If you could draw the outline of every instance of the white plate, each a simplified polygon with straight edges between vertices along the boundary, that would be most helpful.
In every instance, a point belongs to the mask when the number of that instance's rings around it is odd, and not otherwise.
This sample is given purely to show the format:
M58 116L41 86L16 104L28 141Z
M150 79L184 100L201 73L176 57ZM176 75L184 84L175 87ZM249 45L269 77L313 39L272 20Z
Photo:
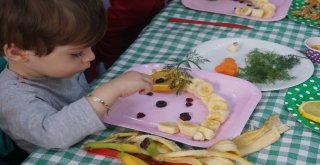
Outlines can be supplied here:
M245 61L246 54L247 54L254 49L257 48L262 51L273 51L279 54L284 55L292 54L304 57L306 57L305 55L291 48L276 43L260 40L255 39L235 38L221 38L223 39L212 40L202 43L192 49L194 52L194 50L200 55L210 60L210 62L200 65L202 69L215 72L214 68L223 61L223 59L227 57L231 57L235 59L239 67L243 68L246 66ZM300 58L300 64L289 70L289 75L294 76L294 79L281 81L275 81L274 85L273 83L265 84L254 84L263 91L267 91L278 90L288 88L296 85L301 83L305 81L313 75L314 69L314 65L309 59L305 58ZM228 52L226 48L234 42L238 42L240 45L240 50L235 53ZM190 64L193 69L197 67L191 64Z

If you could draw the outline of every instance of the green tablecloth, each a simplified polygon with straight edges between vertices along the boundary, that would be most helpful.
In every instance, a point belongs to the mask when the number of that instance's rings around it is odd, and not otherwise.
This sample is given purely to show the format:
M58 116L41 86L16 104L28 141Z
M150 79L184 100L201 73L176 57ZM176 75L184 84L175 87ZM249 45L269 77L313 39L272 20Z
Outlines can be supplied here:
M232 37L241 38L252 38L264 40L281 44L303 52L304 48L303 42L306 38L314 36L319 36L319 29L313 28L290 20L286 18L280 21L272 22L260 22L236 17L191 10L184 7L179 0L174 0L146 27L139 37L104 76L95 84L97 85L114 77L131 67L139 64L154 63L172 63L168 61L179 57L183 58L193 46L212 39ZM279 141L264 149L245 158L255 164L289 164L293 165L298 164L320 164L320 135L307 128L295 120L284 108L284 100L286 89L269 92L263 92L262 98L250 118L244 130L248 130L251 125L258 127L272 114L278 114L283 122L292 128L282 135ZM32 164L120 164L119 160L96 156L89 155L79 149L81 142L65 151L49 151L38 149L33 152L23 164ZM194 25L170 23L166 22L168 17L175 17L207 21L228 22L251 26L255 30L248 30L202 25ZM119 127L109 127L106 131L89 136L86 140L91 139L99 139L107 136L113 132L127 130ZM314 76L320 76L320 65L315 64L315 69Z

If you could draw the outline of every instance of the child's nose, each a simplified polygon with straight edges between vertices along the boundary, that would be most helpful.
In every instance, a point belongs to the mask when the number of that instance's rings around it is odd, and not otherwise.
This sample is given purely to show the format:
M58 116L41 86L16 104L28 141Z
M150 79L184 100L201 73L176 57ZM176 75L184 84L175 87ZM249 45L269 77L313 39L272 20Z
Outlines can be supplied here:
M84 61L82 62L90 62L94 60L95 58L95 56L91 48L89 48L87 52L85 53L85 57L84 55L82 60Z

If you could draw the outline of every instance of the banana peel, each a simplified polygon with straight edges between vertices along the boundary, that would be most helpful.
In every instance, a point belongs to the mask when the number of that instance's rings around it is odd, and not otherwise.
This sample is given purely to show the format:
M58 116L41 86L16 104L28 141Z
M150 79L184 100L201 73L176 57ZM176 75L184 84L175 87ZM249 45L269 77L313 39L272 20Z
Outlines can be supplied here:
M156 144L153 140L147 139L149 142L149 144L146 149L148 153L149 153L152 158L154 158L160 154L160 153Z
M117 132L119 133L114 133L112 134L108 137L102 140L96 141L98 143L109 143L107 142L113 143L111 142L125 143L127 140L128 139L136 136L140 134L137 132Z
M208 157L206 158L199 158L199 159L203 164L208 165L234 165L234 162L228 159L219 157Z
M280 137L281 133L283 133L289 129L289 127L281 122L278 116L276 115L271 115L265 123L258 129L246 132L237 137L233 139L233 141L239 150L241 154L242 157L260 150L268 146L277 141Z
M281 134L288 130L288 126L282 123L277 115L271 115L259 129L246 132L231 140L225 139L219 141L207 149L191 150L182 150L175 142L153 135L125 134L121 134L110 136L114 139L126 137L125 143L101 143L101 141L93 143L88 143L84 145L84 149L97 148L109 148L123 152L118 156L124 165L145 165L145 162L137 157L130 154L129 153L134 153L143 154L147 156L151 156L155 161L177 163L187 163L193 165L223 164L228 165L237 162L243 165L251 165L251 163L242 157L262 149L270 145L279 139ZM151 143L149 144L148 148L144 149L141 148L141 144L146 138L151 139Z
M83 148L85 149L89 149L106 148L113 149L121 152L136 153L143 153L141 148L138 145L125 143L106 143L93 142L85 144L84 144Z
M240 152L238 148L232 140L227 139L223 139L218 141L217 142L207 149L212 150L216 150L218 151L230 153L236 155L241 156Z
M186 163L192 165L203 165L201 161L195 158L189 157L166 157L162 160L165 162L176 163Z
M162 150L165 150L173 152L171 151L178 151L182 149L177 145L177 144L172 141L170 141L166 139L156 136L152 135L139 135L141 136L137 136L131 139L131 142L133 142L139 145L140 145L145 138L149 138L158 143L162 144L161 147L162 148L167 148Z
M145 162L141 159L137 157L127 153L123 152L122 152L118 154L118 156L123 165L147 165L149 164Z
M240 156L225 152L222 152L214 150L181 150L183 151L179 151L163 154L161 154L156 157L156 160L163 161L168 161L170 157L171 158L176 158L185 157L183 158L190 157L196 158L215 157L220 157L232 160L240 163L243 165L251 165L253 164L241 157Z

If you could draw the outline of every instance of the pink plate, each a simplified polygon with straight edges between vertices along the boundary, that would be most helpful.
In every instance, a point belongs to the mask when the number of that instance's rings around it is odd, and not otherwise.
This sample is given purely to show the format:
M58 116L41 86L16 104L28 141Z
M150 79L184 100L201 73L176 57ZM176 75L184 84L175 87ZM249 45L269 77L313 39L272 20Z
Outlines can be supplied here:
M160 122L176 122L179 118L180 113L189 112L192 118L190 121L193 122L199 123L204 119L208 112L207 108L201 101L201 100L188 93L184 93L178 96L174 93L155 93L151 96L145 95L134 94L128 97L118 99L113 105L108 115L103 118L103 122L110 124L129 128L156 135L193 146L202 147L206 148L210 146L220 139L230 139L239 135L242 131L251 114L260 100L261 98L261 92L255 85L245 80L217 73L200 70L192 69L190 73L196 78L200 78L212 83L215 93L217 93L226 99L230 108L230 113L229 117L219 129L215 138L209 141L202 142L193 140L189 137L179 134L180 133L174 135L163 133L157 130L157 124ZM143 73L150 74L152 70L161 68L165 65L159 64L147 64L134 67L128 70L138 71ZM167 107L159 108L155 105L158 100L163 100L167 102ZM187 107L185 106L186 98L194 98L193 106ZM140 112L144 113L146 116L137 120L136 116Z
M277 6L277 9L275 14L272 18L264 19L254 17L242 16L241 16L234 14L234 8L239 7L243 7L247 5L244 1L244 0L196 0L181 0L183 5L191 9L202 11L210 12L228 15L240 17L254 20L265 21L275 21L283 19L287 14L292 0L270 0L270 3L271 2ZM239 3L242 2L244 3Z

